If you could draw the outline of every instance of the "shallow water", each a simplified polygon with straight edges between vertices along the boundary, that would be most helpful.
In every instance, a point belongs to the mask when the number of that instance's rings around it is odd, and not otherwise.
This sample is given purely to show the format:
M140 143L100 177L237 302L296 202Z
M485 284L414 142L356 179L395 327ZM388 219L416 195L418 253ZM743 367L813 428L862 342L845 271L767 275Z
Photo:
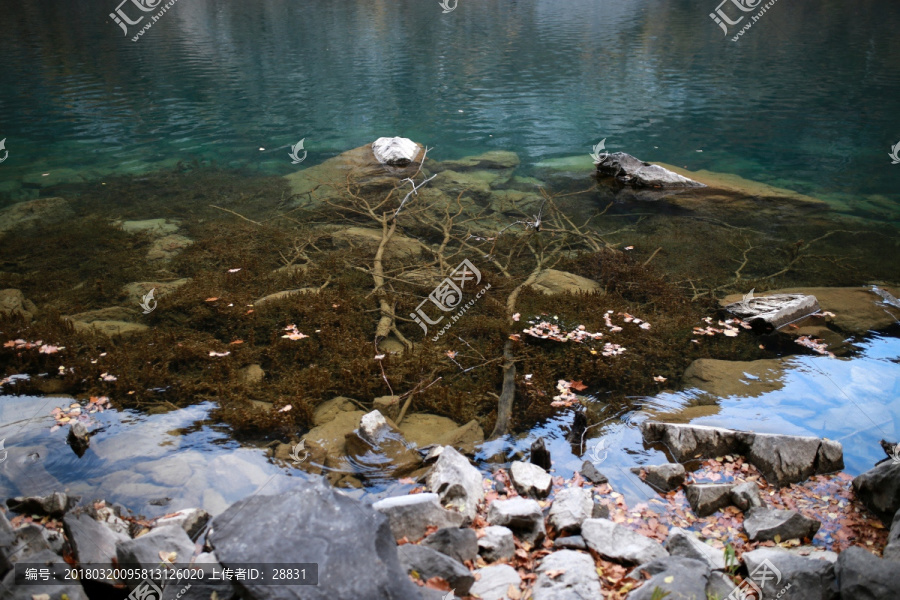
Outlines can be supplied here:
M384 135L403 135L435 148L432 156L441 160L492 149L515 150L526 166L559 156L584 156L603 138L609 151L626 151L647 160L730 173L826 198L844 210L898 220L900 166L892 165L887 153L900 139L896 118L900 104L900 47L893 32L900 28L900 13L889 0L811 7L789 2L778 3L737 42L731 42L708 16L715 6L707 0L673 3L578 0L561 5L549 0L462 2L454 12L443 15L437 1L347 2L269 0L262 4L200 0L176 4L135 43L109 17L116 3L50 0L38 8L9 3L3 8L7 43L0 71L0 132L11 155L0 169L4 183L32 175L26 189L45 184L40 175L93 179L115 173L134 173L197 158L281 175L293 171L287 148L305 138L306 166Z
M690 193L660 203L625 200L604 189L560 204L577 216L614 202L600 227L618 247L633 246L639 262L650 261L683 287L722 284L752 245L754 262L744 271L745 280L776 273L802 244L830 230L843 230L808 252L818 256L775 281L783 286L896 283L900 167L887 154L900 137L900 46L895 35L900 15L886 0L815 8L780 2L737 42L731 42L709 18L711 2L696 0L669 6L648 0L552 3L545 0L466 2L444 15L436 2L346 3L268 1L262 4L180 1L135 43L109 19L113 4L49 0L40 6L4 6L8 44L0 69L0 132L10 156L0 165L0 203L62 194L78 205L80 219L176 217L189 235L208 245L185 270L223 272L246 263L216 264L231 238L209 245L216 224L234 222L231 215L203 213L217 198L212 177L281 187L285 176L386 135L404 135L433 148L428 157L443 160L494 150L514 151L522 162L515 175L542 177L556 194L592 187L590 148L604 138L607 149L686 168L730 174L820 198L826 207L777 202L694 203ZM52 406L72 401L31 396L1 396L0 421L9 456L0 466L0 497L60 489L121 503L148 516L197 505L216 513L240 497L289 487L304 472L270 462L264 450L210 414L216 404L207 401L159 415L130 409L101 413L91 449L79 460L64 443L65 430L50 433ZM844 442L847 471L855 476L880 458L877 440L900 438L900 346L896 337L871 333L850 358L792 357L781 388L756 397L729 397L709 406L692 389L630 398L600 411L608 421L588 431L582 448L563 439L572 416L564 411L520 435L486 444L477 455L487 472L492 455L523 453L538 435L547 438L558 475L569 476L591 452L616 489L636 500L651 493L627 468L664 458L641 443L635 424L650 414L734 428L829 437ZM144 245L117 238L110 226L91 237L8 238L3 243L2 287L31 287L25 295L64 315L126 302L113 291L126 282L185 275L139 262ZM244 269L233 284L209 276L200 299L232 293L246 303L280 288L266 289ZM281 206L278 196L258 198L248 188L228 207L252 216ZM146 321L178 337L177 321L195 308L171 316L165 307ZM192 161L217 164L222 170L166 179ZM209 335L228 345L233 323L222 326L209 317ZM308 154L301 166L292 164L287 150L302 137ZM369 491L386 493L392 484L377 479ZM0 376L20 372L12 358ZM123 195L103 194L107 183ZM263 256L256 267L272 269Z

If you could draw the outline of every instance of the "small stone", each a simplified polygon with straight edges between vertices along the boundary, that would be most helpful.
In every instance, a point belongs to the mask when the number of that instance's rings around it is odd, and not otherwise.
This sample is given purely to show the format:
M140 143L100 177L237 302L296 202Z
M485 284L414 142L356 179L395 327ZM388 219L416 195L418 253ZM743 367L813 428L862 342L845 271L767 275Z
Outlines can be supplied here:
M821 525L819 521L806 517L795 511L764 508L753 508L745 514L744 529L751 541L761 541L774 540L777 535L781 541L797 538L813 538Z
M511 585L517 591L521 583L521 579L516 569L508 565L502 564L482 568L475 571L476 582L468 592L482 600L507 600L507 591Z
M394 166L404 166L408 165L415 160L420 151L419 145L408 138L396 137L380 137L372 143L372 150L378 163Z
M670 555L683 557L703 561L713 570L724 570L726 566L723 551L716 549L700 540L694 533L674 526L670 531L665 546Z
M463 563L469 560L475 560L478 554L478 542L476 533L472 528L445 527L428 536L420 544L434 549Z
M543 437L540 437L531 444L530 451L530 462L547 471L551 470L552 462L550 453L546 446L545 441Z
M734 487L733 484L693 484L685 487L685 493L693 511L700 517L704 517L712 514L730 504L731 500L731 491Z
M484 496L484 490L482 484L482 476L479 470L472 465L467 458L450 446L445 446L427 477L427 485L429 490L438 494L444 506L461 512L467 520L474 519L477 513L477 508Z
M372 505L375 510L386 515L390 521L391 531L396 539L401 539L405 537L413 541L420 539L424 536L429 526L436 526L440 528L453 527L459 527L463 521L463 515L455 511L445 509L440 504L438 495L433 493L422 493L383 499Z
M584 461L580 471L582 476L589 481L595 484L603 484L608 482L608 478L603 474L589 461Z
M623 526L606 519L588 519L582 525L582 536L593 551L610 560L624 564L640 564L647 563L657 558L668 556L668 552L656 541L638 534Z
M414 571L423 582L434 577L444 578L459 596L467 595L471 587L475 583L475 578L465 566L457 561L431 548L412 544L405 544L398 547L398 554L401 564L409 574Z
M602 598L601 586L593 558L589 554L571 550L558 550L544 557L535 572L538 576L533 589L533 600L589 599Z
M67 441L72 448L76 455L80 457L84 455L90 444L90 436L87 427L80 421L74 421L70 426L67 438Z
M541 508L537 501L520 498L513 498L508 500L496 500L489 505L487 519L489 524L506 526L512 530L524 541L534 543L542 539L545 535L544 519Z
M509 528L502 526L488 526L481 530L483 534L477 541L480 555L488 562L493 562L512 557L515 551L515 546L513 533Z
M549 512L549 522L558 532L567 531L579 531L583 521L591 517L594 504L590 490L578 487L569 487L561 490L557 493Z
M765 503L760 491L759 487L755 482L749 481L734 486L731 492L731 503L745 513L751 508L765 507Z
M555 540L553 547L556 549L567 549L588 550L588 546L582 536L576 535L565 537L560 537Z
M595 519L598 518L608 519L610 514L609 507L605 504L598 501L594 501L592 510L591 517Z
M535 464L518 461L511 463L509 472L510 478L518 493L523 496L537 498L544 498L548 496L552 487L552 480L550 475L543 469Z
M645 474L644 482L663 492L667 492L675 489L683 483L685 479L685 468L679 463L668 463L660 465L651 465L632 468L633 473L640 474L642 470Z
M170 516L166 516L157 520L154 524L154 528L173 525L181 528L187 533L190 538L195 539L209 520L210 516L208 512L200 508L189 508L180 510Z

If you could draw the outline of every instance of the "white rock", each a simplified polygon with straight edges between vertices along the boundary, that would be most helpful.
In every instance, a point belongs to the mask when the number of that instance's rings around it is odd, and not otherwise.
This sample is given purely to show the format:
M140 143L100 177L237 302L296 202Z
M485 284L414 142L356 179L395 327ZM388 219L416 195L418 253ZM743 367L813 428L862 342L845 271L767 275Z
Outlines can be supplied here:
M467 458L450 446L446 446L440 454L426 481L429 490L439 495L442 503L445 507L455 509L462 513L467 520L471 520L476 516L478 504L483 499L484 493L481 473L469 462Z
M580 530L581 524L592 515L593 507L593 501L590 490L578 487L564 489L557 493L549 512L549 522L558 531L575 531Z
M401 166L407 165L415 159L419 152L419 145L407 138L395 137L390 138L386 137L382 137L377 139L372 145L373 152L377 160L382 164Z
M538 466L529 462L516 461L511 464L509 473L512 482L517 491L524 496L539 498L545 498L549 493L552 486L552 481L551 477L545 470Z

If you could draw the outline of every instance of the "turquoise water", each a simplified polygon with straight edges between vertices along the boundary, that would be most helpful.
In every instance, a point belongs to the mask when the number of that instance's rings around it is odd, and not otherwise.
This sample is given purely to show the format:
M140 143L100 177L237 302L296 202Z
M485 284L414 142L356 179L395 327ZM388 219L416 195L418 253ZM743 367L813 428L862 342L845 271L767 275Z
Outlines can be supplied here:
M708 17L717 4L711 0L651 1L460 0L456 9L444 15L436 0L351 2L270 0L260 3L193 1L176 3L135 43L111 19L116 2L46 0L40 7L3 1L4 59L0 64L0 138L5 138L9 157L0 167L0 195L22 198L55 179L73 181L152 170L195 159L280 175L294 171L285 147L305 138L307 166L385 135L402 135L433 147L432 157L442 159L493 149L515 150L525 166L556 157L585 154L604 137L607 149L680 166L731 173L826 198L844 210L863 213L869 201L881 206L878 218L893 219L900 211L900 165L892 165L888 153L900 139L900 10L889 0L816 4L780 1L735 43ZM140 13L130 2L123 10L134 20Z

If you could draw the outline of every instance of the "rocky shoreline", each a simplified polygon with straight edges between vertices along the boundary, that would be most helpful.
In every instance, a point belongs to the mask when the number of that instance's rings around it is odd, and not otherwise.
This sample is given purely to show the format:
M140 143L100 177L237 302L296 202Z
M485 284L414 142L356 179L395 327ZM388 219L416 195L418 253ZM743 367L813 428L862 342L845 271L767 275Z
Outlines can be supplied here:
M6 502L15 517L0 516L0 544L4 599L121 598L143 581L98 581L63 586L16 582L13 564L138 566L151 569L162 561L202 569L206 574L249 565L317 563L317 586L271 586L253 580L209 581L168 581L161 598L204 599L340 598L533 600L700 598L793 598L835 600L894 600L900 590L900 461L889 458L853 480L852 489L864 507L884 520L879 528L890 531L882 549L871 541L849 540L840 553L810 543L822 524L803 511L775 507L769 486L787 487L843 469L842 445L829 440L646 421L641 427L646 443L663 443L671 456L687 463L698 458L745 460L730 483L697 483L681 462L639 468L640 477L668 499L683 491L695 516L739 514L740 530L731 533L743 543L723 547L694 530L655 523L650 510L637 519L590 461L567 482L534 463L548 464L542 445L536 445L530 462L520 461L497 467L489 479L451 446L433 446L424 458L426 468L408 494L365 503L331 487L322 477L314 476L282 494L245 497L213 519L201 509L188 509L146 521L102 501L81 502L60 492L41 498L16 498ZM855 501L834 509L866 512ZM375 411L365 421L380 422ZM757 468L766 480L753 479Z

